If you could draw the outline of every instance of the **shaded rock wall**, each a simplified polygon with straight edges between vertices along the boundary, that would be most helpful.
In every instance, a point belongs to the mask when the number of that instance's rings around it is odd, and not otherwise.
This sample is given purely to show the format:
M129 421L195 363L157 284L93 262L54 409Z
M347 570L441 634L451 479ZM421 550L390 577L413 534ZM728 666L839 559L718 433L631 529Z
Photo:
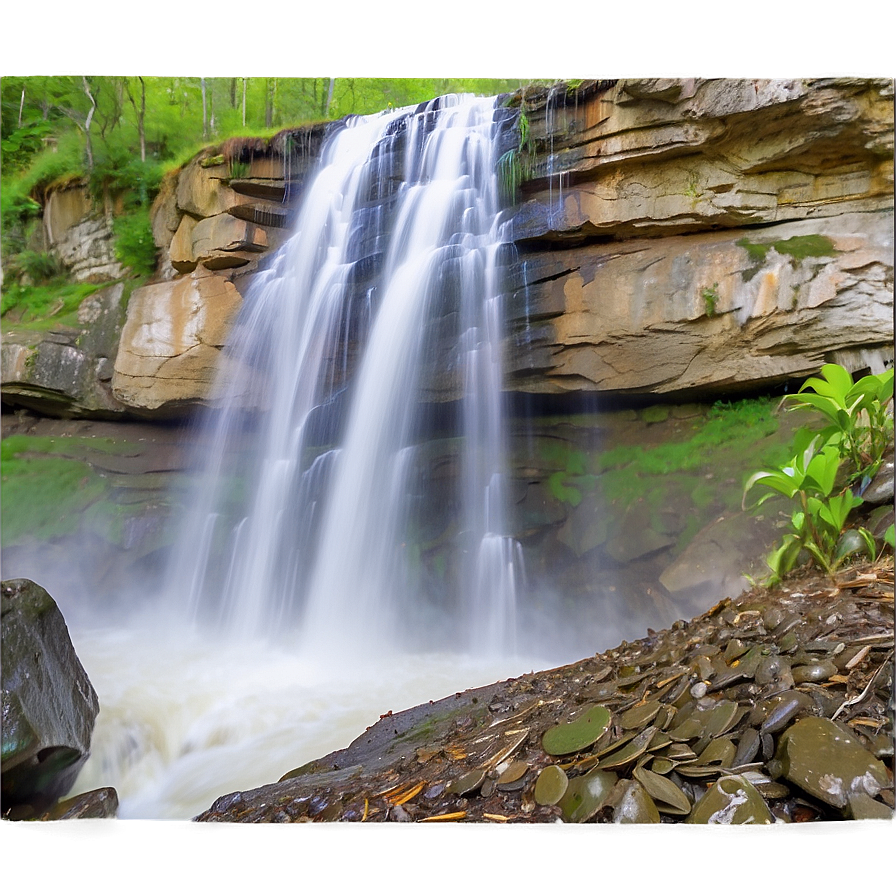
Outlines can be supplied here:
M43 222L48 246L61 260L69 270L71 278L78 282L102 283L125 276L127 270L117 261L114 251L110 217L104 209L97 209L91 198L86 184L78 181L60 187L49 192L43 212Z

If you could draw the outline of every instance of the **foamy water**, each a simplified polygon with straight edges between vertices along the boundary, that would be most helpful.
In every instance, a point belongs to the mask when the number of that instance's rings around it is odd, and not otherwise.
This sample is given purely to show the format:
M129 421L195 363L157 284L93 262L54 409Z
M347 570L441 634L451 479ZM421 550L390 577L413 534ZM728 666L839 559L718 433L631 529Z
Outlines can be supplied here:
M287 771L347 745L389 710L395 712L472 687L483 685L550 665L547 661L521 658L489 661L447 654L376 657L374 645L369 656L335 658L332 663L309 662L283 647L260 641L244 643L213 643L194 634L137 629L72 629L72 637L81 660L99 696L101 708L92 740L91 755L71 792L78 793L103 786L115 786L120 798L120 819L189 819L209 807L218 796L275 782Z

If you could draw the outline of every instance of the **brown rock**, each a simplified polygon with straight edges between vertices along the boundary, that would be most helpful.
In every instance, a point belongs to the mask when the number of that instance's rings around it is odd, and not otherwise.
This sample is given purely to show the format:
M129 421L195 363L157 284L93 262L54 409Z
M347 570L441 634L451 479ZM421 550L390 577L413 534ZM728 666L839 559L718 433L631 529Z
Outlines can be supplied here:
M112 391L119 400L143 411L171 411L185 404L207 400L220 360L220 351L243 298L228 279L199 270L190 275L171 282L148 285L135 291L130 300L127 320L123 328L112 381Z
M188 215L183 215L175 233L170 242L169 252L170 262L175 270L182 273L189 273L195 269L198 262L194 252L192 235L197 221Z

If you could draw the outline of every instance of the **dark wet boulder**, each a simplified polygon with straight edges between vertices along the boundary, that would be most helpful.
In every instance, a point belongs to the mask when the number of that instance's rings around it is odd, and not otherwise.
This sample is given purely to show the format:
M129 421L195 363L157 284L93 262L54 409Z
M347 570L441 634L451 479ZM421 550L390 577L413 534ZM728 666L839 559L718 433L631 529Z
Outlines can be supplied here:
M34 817L47 809L70 789L89 753L90 740L99 706L97 696L75 652L63 617L52 597L40 586L28 579L12 579L1 584L2 676L2 814L8 818Z
M118 792L113 787L103 787L74 796L58 803L41 816L41 820L103 819L116 817L119 804Z

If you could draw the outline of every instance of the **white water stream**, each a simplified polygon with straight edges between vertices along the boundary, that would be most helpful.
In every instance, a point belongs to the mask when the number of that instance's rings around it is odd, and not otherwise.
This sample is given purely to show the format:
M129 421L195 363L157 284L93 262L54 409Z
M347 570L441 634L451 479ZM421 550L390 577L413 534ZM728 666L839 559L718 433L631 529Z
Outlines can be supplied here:
M451 654L379 654L374 642L365 656L339 656L330 665L305 659L294 650L266 639L227 642L138 625L125 629L71 629L75 647L101 702L90 757L71 792L79 793L102 786L115 786L120 798L120 819L190 819L209 807L218 796L275 782L288 771L350 743L383 715L550 665L546 660L486 659Z
M497 257L507 239L499 210L495 133L509 118L491 99L448 96L423 107L350 121L327 140L318 175L305 191L295 234L252 285L231 339L218 392L222 408L207 424L200 485L190 496L161 611L149 622L134 620L113 630L73 626L73 640L102 704L89 761L74 789L112 785L118 790L123 818L190 818L223 794L274 782L291 769L347 745L382 715L550 664L517 655L517 593L524 580L522 550L506 529L500 287ZM452 382L455 427L446 434L460 444L453 476L433 495L418 453L426 406L431 407L434 378ZM442 548L440 594L429 594L420 554L445 541L442 502L454 507L452 546Z

